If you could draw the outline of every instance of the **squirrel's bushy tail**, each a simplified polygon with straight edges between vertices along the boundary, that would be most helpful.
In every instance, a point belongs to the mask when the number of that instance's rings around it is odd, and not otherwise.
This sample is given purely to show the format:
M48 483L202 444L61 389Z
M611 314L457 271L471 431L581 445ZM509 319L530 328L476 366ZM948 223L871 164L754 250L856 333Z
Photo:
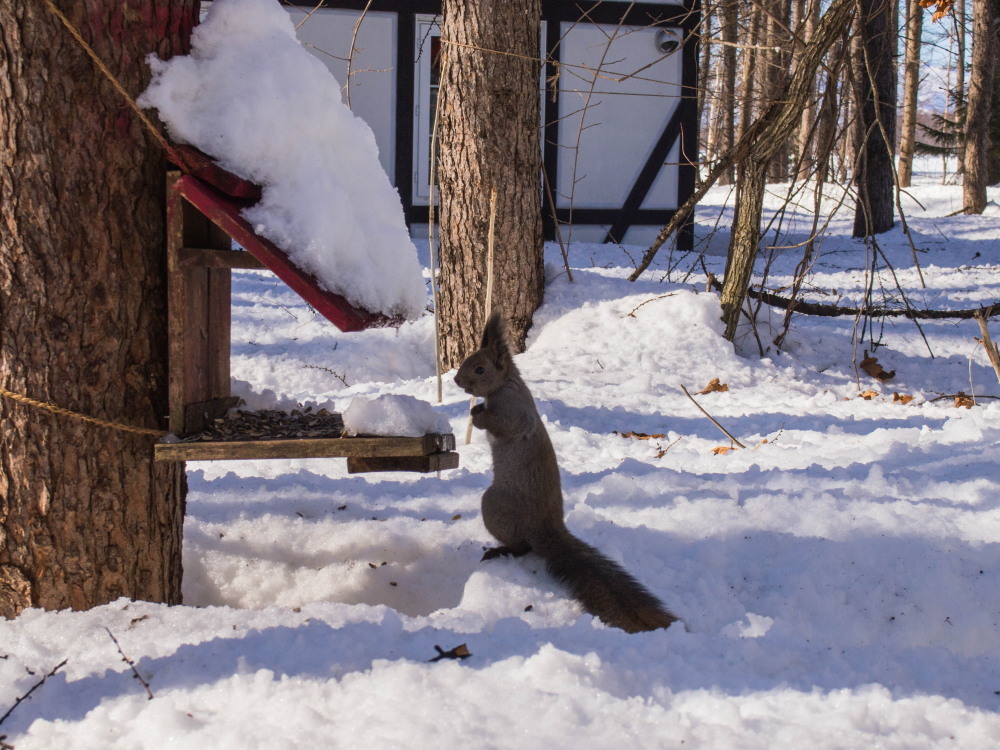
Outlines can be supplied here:
M665 628L678 619L650 592L618 564L593 547L566 531L538 540L532 546L534 552L543 558L551 575L568 587L572 595L583 605L584 609L607 624L631 633Z

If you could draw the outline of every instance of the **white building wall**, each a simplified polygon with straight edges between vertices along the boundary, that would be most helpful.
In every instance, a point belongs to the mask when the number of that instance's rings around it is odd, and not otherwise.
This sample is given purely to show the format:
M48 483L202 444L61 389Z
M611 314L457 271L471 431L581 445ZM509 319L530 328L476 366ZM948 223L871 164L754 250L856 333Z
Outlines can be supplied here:
M658 29L562 23L559 122L559 184L563 187L556 199L558 207L619 208L623 204L650 152L680 101L681 89L681 53L665 55L657 46ZM665 166L643 204L643 208L671 209L677 207L677 166Z
M394 146L396 115L395 75L396 67L397 31L396 14L368 12L359 28L355 44L350 91L351 110L371 127L378 146L381 165L395 185L395 153ZM361 15L360 11L290 7L288 11L298 28L296 33L302 44L327 66L340 84L346 96L347 70L355 24Z

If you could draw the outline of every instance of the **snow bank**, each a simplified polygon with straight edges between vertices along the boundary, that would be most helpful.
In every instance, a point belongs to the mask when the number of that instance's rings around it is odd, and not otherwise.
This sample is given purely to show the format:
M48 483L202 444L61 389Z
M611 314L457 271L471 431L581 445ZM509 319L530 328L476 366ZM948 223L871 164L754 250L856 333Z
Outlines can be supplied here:
M192 54L163 61L151 55L152 82L138 103L158 110L173 139L198 146L228 169L263 186L263 200L243 213L259 233L285 250L296 265L315 276L323 287L366 309L411 318L419 317L425 305L426 293L419 264L405 224L400 199L380 165L376 143L370 128L343 104L339 84L324 65L299 44L290 18L275 0L216 0L192 36Z
M413 397L404 395L383 395L375 398L355 397L343 414L345 430L349 435L371 435L417 437L427 434L451 432L447 418L435 411L431 404Z

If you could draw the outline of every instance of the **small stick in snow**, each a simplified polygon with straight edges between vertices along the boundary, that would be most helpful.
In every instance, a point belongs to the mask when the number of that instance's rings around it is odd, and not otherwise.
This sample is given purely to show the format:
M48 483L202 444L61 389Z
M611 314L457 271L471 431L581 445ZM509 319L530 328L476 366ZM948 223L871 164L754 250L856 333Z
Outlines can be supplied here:
M464 659L470 657L471 653L465 644L461 644L453 649L446 651L437 645L433 646L439 655L429 660L429 662L436 662L443 659Z
M696 401L683 384L681 384L680 387L688 398L694 403L697 408L737 446L740 448L746 448L746 446L739 441L730 433L715 419Z
M36 683L23 695L18 697L15 702L0 719L0 724L2 724L22 702L26 700L33 692L44 684L48 678L56 674L61 668L67 664L68 659L65 659L57 665L49 672L45 675Z
M138 680L144 687L149 700L152 700L154 696L148 683L140 674L137 669L134 662L128 657L124 653L117 639L109 629L105 627L106 631L115 645L124 662L130 667L134 678Z

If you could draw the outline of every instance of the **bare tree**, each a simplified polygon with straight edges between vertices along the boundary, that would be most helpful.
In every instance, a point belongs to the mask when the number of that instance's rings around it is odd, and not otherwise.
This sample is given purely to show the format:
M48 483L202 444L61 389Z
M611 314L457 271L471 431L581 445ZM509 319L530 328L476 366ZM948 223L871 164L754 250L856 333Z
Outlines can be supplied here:
M487 278L490 272L487 256L491 191L497 192L493 309L502 309L509 321L518 346L522 347L534 311L541 302L543 281L540 182L541 157L540 136L539 60L540 0L444 0L441 38L443 52L438 133L440 142L439 188L440 202L440 348L443 368L456 367L474 348L485 320Z
M812 175L816 165L815 131L817 127L818 109L814 94L815 87L811 87L809 98L803 110L795 141L798 167L796 175L797 179L805 179ZM797 28L801 39L805 44L811 39L819 19L820 5L819 0L796 0Z
M720 116L718 122L720 137L717 144L717 153L731 149L735 142L736 126L736 82L737 52L736 48L738 25L738 6L736 0L722 0L721 9L721 36L722 42L719 80L721 84L718 96ZM724 184L732 184L735 180L735 172L731 167L719 181Z
M912 179L912 170L915 145L918 102L919 75L924 9L917 0L906 0L906 21L903 95L899 152L898 179L900 187L909 187Z
M892 228L894 217L894 180L893 157L895 144L896 82L895 50L897 41L894 6L890 0L859 0L860 9L858 50L854 65L856 96L859 108L858 127L858 154L855 178L858 194L853 233L856 238L885 232Z
M0 381L7 392L129 426L158 428L167 414L166 305L163 153L103 74L63 26L47 0L7 0L0 4L0 232ZM153 463L151 437L98 426L70 416L57 416L7 396L0 405L0 616L13 617L26 607L85 609L124 596L178 604L181 594L181 534L186 486L183 464ZM133 97L149 82L144 57L153 51L165 58L184 49L199 8L193 0L138 0L125 4L112 0L60 1L56 4Z
M980 214L985 210L987 199L986 190L987 182L989 139L989 128L991 117L994 69L998 52L997 27L994 19L1000 15L1000 3L996 0L973 0L973 31L972 64L969 77L965 134L963 197L965 213Z

